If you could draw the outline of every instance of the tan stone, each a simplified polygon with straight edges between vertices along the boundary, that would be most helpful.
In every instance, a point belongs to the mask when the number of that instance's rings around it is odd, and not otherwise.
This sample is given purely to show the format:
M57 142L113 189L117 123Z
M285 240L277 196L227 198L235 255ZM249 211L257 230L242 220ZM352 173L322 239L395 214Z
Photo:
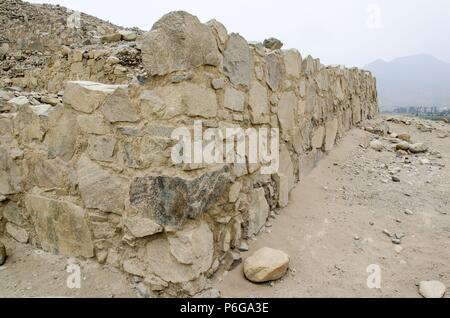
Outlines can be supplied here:
M270 210L269 206L265 197L265 192L263 188L259 188L253 190L251 194L251 199L249 211L248 230L248 236L256 235L262 228L265 224L269 215Z
M123 212L125 202L125 198L127 194L126 183L124 179L114 175L101 167L101 166L89 160L86 156L82 156L77 164L77 169L79 190L84 203L87 208L98 209L105 212L112 212L121 215Z
M289 202L289 195L290 191L289 186L289 179L285 175L281 173L278 173L274 175L274 179L276 183L278 191L279 196L278 199L278 205L281 209L287 206Z
M213 235L206 223L201 222L199 224L192 223L183 230L166 238L158 238L149 242L146 247L145 252L145 260L148 265L147 267L149 272L161 278L166 282L179 283L191 281L197 278L211 267L213 255Z
M121 41L122 37L122 35L120 33L116 32L115 33L111 33L103 36L101 38L101 42L104 43L108 43L117 42Z
M105 135L111 132L108 124L105 121L102 116L92 115L78 115L77 117L77 121L80 128L82 132L89 134Z
M281 146L280 144L280 154L279 161L280 159L279 168L279 173L282 174L287 177L289 187L289 191L293 189L295 185L295 180L293 163L291 157L290 153L286 146L287 145L282 144Z
M447 289L445 285L442 282L438 281L421 281L419 285L419 291L421 295L425 298L437 298L435 299L442 298L445 294Z
M274 92L278 91L282 82L284 72L282 62L280 56L278 52L273 52L266 55L265 59L266 65L265 73L266 77L266 81L269 86Z
M23 215L23 211L22 208L16 203L11 201L7 203L7 204L4 208L3 212L3 216L7 221L16 225L20 227L24 227L27 223Z
M232 84L237 85L249 86L251 77L252 62L251 53L247 41L243 37L236 33L232 33L229 37L224 53L224 57L223 66L225 74L229 77Z
M118 87L113 93L107 96L101 109L105 119L111 123L122 122L135 122L139 120L138 110L132 103L129 97L127 88L122 87Z
M224 99L224 107L235 111L243 112L244 110L245 97L246 97L245 93L239 91L233 88L228 88L225 90Z
M28 244L29 236L28 232L24 229L12 223L7 223L6 226L6 233L7 233L13 238L20 243L26 244L27 242Z
M407 142L411 143L412 139L410 134L406 133L402 133L398 134L397 138Z
M152 220L148 218L138 217L126 217L124 221L125 226L129 229L132 235L137 238L141 238L154 235L163 231L163 227Z
M52 159L48 159L46 155L41 155L33 153L29 153L25 158L25 162L27 169L27 182L29 182L31 186L37 186L44 189L60 188L64 188L66 175L69 168L58 158Z
M180 86L182 93L182 102L187 108L187 114L190 116L197 116L207 118L215 117L217 114L217 101L215 93L212 89L203 87L189 83L184 83Z
M325 127L321 126L319 126L314 132L312 138L311 145L312 143L313 148L318 149L322 148L323 144L324 144L325 132Z
M417 144L412 144L409 149L410 152L413 153L423 153L428 151L428 146L423 143L415 143Z
M65 161L69 161L73 157L75 150L78 134L78 124L75 116L73 112L61 106L52 112L49 117L48 131L45 138L45 142L48 147L48 154L49 158L54 158L59 157Z
M228 39L228 32L224 25L218 21L214 19L212 19L206 23L213 31L213 33L215 33L218 40L218 44L222 47L225 45Z
M199 85L187 82L183 82L178 84L163 87L156 89L156 91L166 106L164 109L164 118L167 119L182 115L188 115L188 116L208 118L216 117L218 108L216 95L213 89L204 87Z
M109 162L113 162L113 156L115 147L117 142L115 136L101 136L93 135L89 137L88 143L88 147L87 151L91 159L99 161Z
M120 87L125 88L125 85L108 85L99 83L84 81L69 81L66 85L63 100L65 104L69 105L76 110L82 112L90 114L100 106L102 105L106 98L108 96L115 92L116 89Z
M293 49L289 49L291 50L283 51L283 55L286 72L286 75L295 77L296 78L300 78L302 59L300 54L297 50Z
M134 31L124 30L120 30L119 33L124 41L135 41L137 38L137 33Z
M51 253L72 256L81 256L89 258L94 256L93 247L89 229L85 217L85 211L80 207L68 201L55 200L36 195L27 195L25 199L27 209L32 218L37 236L40 244L43 249Z
M21 108L22 107L29 105L29 100L24 96L19 96L14 98L13 98L6 103L9 105L10 105L10 108L8 109L15 111Z
M253 124L257 124L268 123L267 115L269 111L267 92L267 89L258 82L254 81L251 86L249 94L249 103L251 115L251 119Z
M47 129L45 119L36 114L31 107L27 105L19 109L17 116L13 119L14 127L14 133L19 136L19 140L24 144L29 144L33 142L38 142L42 141Z
M221 62L221 58L214 35L209 27L201 23L198 18L184 11L176 11L165 15L153 25L151 31L145 34L142 44L142 57L145 68L151 76L168 74L177 71L187 70L202 65L211 65L218 66Z
M7 149L0 145L0 195L8 195L18 193L22 190L21 182L22 180L20 169L12 159L9 154Z
M165 102L164 101L155 91L147 90L143 92L142 92L139 98L141 111L142 115L146 117L146 118L150 115L154 114L158 114L159 112L163 111L166 106Z
M244 261L244 273L247 279L256 283L260 283L277 280L283 277L286 273L289 266L289 256L282 251L265 247L257 251L251 256Z
M278 106L278 116L282 130L283 135L290 134L294 127L295 123L296 116L297 100L296 96L291 92L287 92L282 94Z
M135 276L141 277L145 277L146 273L146 271L145 264L139 260L135 258L123 261L123 269L125 272Z
M337 135L338 127L338 122L337 118L334 118L334 119L327 121L325 127L325 151L329 151L332 150L335 144Z

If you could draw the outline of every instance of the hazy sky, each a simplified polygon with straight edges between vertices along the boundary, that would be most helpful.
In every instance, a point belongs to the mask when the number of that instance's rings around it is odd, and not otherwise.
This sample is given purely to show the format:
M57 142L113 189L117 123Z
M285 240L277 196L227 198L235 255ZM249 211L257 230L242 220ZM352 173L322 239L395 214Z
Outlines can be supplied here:
M450 1L445 0L284 0L111 0L33 0L29 2L59 4L75 10L84 12L112 22L119 25L128 27L137 26L147 31L163 15L174 10L185 10L199 17L202 23L214 18L225 24L229 32L238 32L250 41L261 41L270 36L277 37L285 43L285 48L295 47L305 56L309 54L320 58L324 64L344 64L348 66L363 66L379 58L390 60L398 57L423 53L430 54L450 63Z

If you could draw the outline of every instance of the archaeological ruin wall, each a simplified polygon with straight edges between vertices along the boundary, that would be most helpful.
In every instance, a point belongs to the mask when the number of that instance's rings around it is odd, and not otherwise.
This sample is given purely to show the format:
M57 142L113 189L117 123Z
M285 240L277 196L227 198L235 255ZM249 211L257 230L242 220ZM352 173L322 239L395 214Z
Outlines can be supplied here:
M271 212L289 205L289 192L339 140L348 130L378 113L376 82L369 72L355 68L329 67L310 57L303 58L297 50L266 49L261 43L248 43L240 34L230 33L215 19L205 24L186 12L172 12L159 20L142 38L140 55L147 75L145 80L134 80L129 83L100 83L72 78L64 84L63 103L55 106L23 103L0 115L0 232L22 243L30 243L52 253L94 259L141 278L156 295L193 296L208 288L208 280L215 272L239 259L239 250L244 242L263 231ZM271 174L262 174L262 163L173 163L172 152L178 141L172 138L175 129L185 127L192 128L201 120L203 130L214 128L221 131L231 128L279 129L279 169ZM81 63L87 63L90 57L81 55Z

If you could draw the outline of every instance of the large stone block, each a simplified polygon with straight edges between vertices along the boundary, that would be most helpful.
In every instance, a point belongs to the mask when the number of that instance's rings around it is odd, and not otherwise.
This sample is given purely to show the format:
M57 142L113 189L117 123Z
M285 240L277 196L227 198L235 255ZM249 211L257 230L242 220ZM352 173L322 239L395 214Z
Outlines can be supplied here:
M85 211L80 207L68 201L55 200L36 195L27 195L25 199L27 209L33 220L34 225L38 240L43 249L54 254L60 254L70 256L81 256L89 258L94 256L93 245L89 229L85 217Z
M250 50L247 41L243 37L236 33L232 33L229 38L224 52L224 64L223 66L225 74L229 77L231 82L235 85L249 86L251 78L252 63L252 59Z
M276 183L278 191L278 205L281 209L287 206L289 201L289 195L290 191L289 186L289 181L287 177L283 174L282 173L278 173L274 175L274 179Z
M147 245L143 256L146 263L148 271L161 278L166 282L179 283L191 281L197 279L201 274L206 272L211 266L213 258L214 246L213 234L206 223L202 221L200 222L190 222L184 229L173 234L169 234L167 238L160 238L150 241Z
M148 218L139 217L138 215L133 217L129 217L125 218L123 222L125 226L126 226L133 236L137 238L141 238L153 235L159 233L163 231L163 227L152 220Z
M280 56L278 52L273 52L266 55L265 59L266 63L266 81L270 88L274 91L278 91L282 82L284 73L283 64Z
M101 109L103 114L107 121L111 123L122 122L135 122L139 120L139 116L137 108L133 105L128 94L128 89L122 87L118 87L113 93L106 97L105 101Z
M183 115L187 115L195 117L211 118L217 116L217 110L218 108L216 95L213 89L204 87L190 82L182 82L182 83L163 87L155 89L156 92L163 102L165 106L163 111L164 115L163 114L164 119L170 119L177 116Z
M302 59L300 54L297 50L293 49L289 50L283 51L283 55L286 72L286 75L295 77L296 78L300 78Z
M311 144L314 149L317 149L322 148L322 147L324 143L325 132L325 128L324 126L320 126L316 128L313 133L312 138Z
M222 168L204 172L193 172L194 175L184 176L168 176L162 175L139 177L135 178L130 187L130 199L131 205L138 208L147 216L155 220L162 225L169 225L180 226L187 218L194 218L208 210L222 195L225 191L229 180L229 168L225 166Z
M329 75L327 69L323 69L317 73L316 77L316 81L320 90L325 91L329 89L330 87L330 80Z
M190 83L182 83L179 87L182 94L182 102L187 108L187 114L190 116L197 116L207 118L209 118L217 116L217 99L214 90Z
M224 107L232 110L242 112L244 111L245 97L246 97L245 93L239 91L233 88L228 88L225 90L224 99Z
M253 191L251 194L251 200L249 209L248 230L248 236L251 237L251 236L259 233L259 232L265 224L269 215L270 208L265 197L265 192L263 188L253 189Z
M253 124L257 124L268 123L267 115L269 111L267 92L267 89L257 81L253 81L251 86L249 94L249 103L251 114L251 119Z
M147 91L143 91L139 97L139 101L141 113L144 117L145 118L149 118L154 114L158 114L163 111L166 106L165 102L164 101L155 91L151 90L145 90Z
M77 121L80 128L83 133L91 134L104 135L110 133L110 128L102 116L94 115L78 115L77 117Z
M13 119L14 127L14 133L19 136L19 139L22 144L29 144L35 142L41 142L46 133L47 127L46 122L47 118L40 116L34 110L32 106L26 105L26 106L19 108L17 116Z
M70 161L74 155L79 129L75 114L72 111L62 106L56 109L50 114L48 122L48 131L45 138L45 142L48 147L48 154L49 158L54 158L59 157L65 161Z
M26 154L24 162L27 169L27 176L26 180L30 187L37 186L44 189L64 188L68 167L59 158L50 159L45 155L31 152Z
M0 145L0 195L7 195L19 193L22 189L21 180L22 180L20 168L9 155L9 151L4 147Z
M289 256L281 250L276 250L266 247L257 251L251 256L244 261L244 273L247 279L255 283L261 283L281 279L286 273L289 266Z
M0 143L4 143L4 144L12 142L14 130L13 123L13 117L6 115L0 114Z
M329 151L332 150L335 144L338 130L338 120L339 119L335 118L326 122L325 129L325 135L326 133L325 140L325 151Z
M295 185L294 167L290 153L286 145L281 143L280 148L280 156L279 161L280 159L279 169L279 173L284 175L287 178L289 187L289 191L293 189Z
M221 62L221 56L217 46L216 40L210 28L199 21L198 18L183 11L176 11L165 15L153 25L152 30L145 35L142 44L142 57L145 68L150 75L165 75L176 71L180 71L189 69L204 65L208 65L219 66Z
M355 95L353 95L352 98L352 114L353 124L357 124L357 123L361 122L362 117L361 114L361 101L359 96Z
M119 87L125 88L125 85L108 85L99 83L84 81L69 81L66 85L64 93L64 103L71 106L75 110L86 113L91 113L103 104L107 96L111 94Z
M88 140L88 148L87 150L91 159L99 161L109 162L113 162L113 155L116 143L116 138L112 136L103 136L91 135Z
M224 25L218 21L214 19L212 19L205 24L210 27L215 35L220 49L222 50L228 39L228 32Z
M290 134L294 128L296 121L297 107L298 103L295 94L291 92L287 92L282 94L278 106L278 119L279 119L283 135Z
M77 163L77 169L79 189L82 198L86 208L98 209L105 212L110 212L121 215L124 209L125 200L127 193L127 183L125 179L116 176L104 169L99 165L93 162L83 155Z
M21 227L24 227L26 224L26 220L24 219L23 210L16 202L9 201L4 208L3 213L3 217L9 222Z
M29 240L29 236L28 232L24 229L12 223L7 222L6 227L6 232L13 238L20 243L26 244Z

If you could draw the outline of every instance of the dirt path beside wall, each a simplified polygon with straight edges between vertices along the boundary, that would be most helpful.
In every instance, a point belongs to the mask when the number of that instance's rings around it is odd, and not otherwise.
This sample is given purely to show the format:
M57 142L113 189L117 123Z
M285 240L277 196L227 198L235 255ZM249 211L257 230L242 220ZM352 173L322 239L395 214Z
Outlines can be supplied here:
M450 172L450 138L444 136L450 129L448 124L433 123L433 132L420 132L414 124L410 125L387 123L392 131L399 133L409 132L415 142L424 142L429 145L431 151L437 151L441 154L432 154L397 157L395 153L387 151L380 152L360 147L369 145L374 135L359 129L352 130L336 148L325 158L318 165L291 194L290 203L273 222L273 226L250 245L250 251L243 255L244 259L257 249L266 246L283 250L291 256L290 272L281 280L275 283L258 285L248 282L243 276L242 264L227 275L218 277L217 287L222 291L222 297L419 297L416 284L423 280L439 280L450 287ZM366 270L371 263L381 266L381 289L369 289L366 282L369 275ZM385 228L392 233L405 235L401 245L394 245L384 232ZM400 183L393 182L390 169L400 178ZM406 209L414 214L408 215Z

